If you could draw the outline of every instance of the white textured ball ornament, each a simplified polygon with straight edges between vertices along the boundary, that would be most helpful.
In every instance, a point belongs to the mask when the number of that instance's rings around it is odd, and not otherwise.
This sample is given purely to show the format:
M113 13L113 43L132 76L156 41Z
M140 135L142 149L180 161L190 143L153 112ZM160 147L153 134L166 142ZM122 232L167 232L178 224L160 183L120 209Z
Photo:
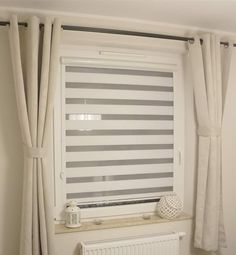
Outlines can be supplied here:
M178 217L181 213L183 210L183 205L181 199L175 194L173 195L169 195L161 197L161 198L157 205L157 212L160 217L168 219L174 219Z

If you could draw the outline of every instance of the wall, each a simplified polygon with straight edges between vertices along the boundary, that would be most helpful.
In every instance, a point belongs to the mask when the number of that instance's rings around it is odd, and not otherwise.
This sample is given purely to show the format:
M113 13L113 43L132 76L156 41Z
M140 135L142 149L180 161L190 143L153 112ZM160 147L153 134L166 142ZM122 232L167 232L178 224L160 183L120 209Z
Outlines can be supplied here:
M19 239L21 211L22 174L22 169L23 167L21 143L18 120L16 110L16 106L11 67L10 62L8 35L6 29L0 31L0 255L14 255L18 254L19 246Z
M0 33L0 255L17 255L19 250L20 216L21 195L22 187L22 153L19 126L16 111L16 106L12 78L12 72L9 57L9 44L6 30L1 28ZM236 211L236 204L232 202L232 196L236 191L236 186L234 183L236 172L234 169L236 165L236 157L233 155L236 150L236 143L231 141L236 141L236 122L233 117L233 109L236 107L234 97L236 88L234 82L236 78L232 77L232 81L230 85L223 132L224 146L225 151L223 165L224 197L225 199L224 206L229 248L224 251L222 255L234 255L236 250L236 245L234 239L236 235L236 224L232 221ZM78 242L82 240L91 240L108 237L130 235L140 233L156 233L171 230L182 231L186 231L187 235L181 243L181 255L188 255L193 254L191 250L191 244L192 220L182 222L177 222L169 224L162 224L148 225L140 227L132 227L120 229L115 229L77 233L55 235L55 239L57 255L75 255L78 251ZM191 80L189 73L189 65L187 56L185 56L185 70L186 78L185 82L186 96L186 140L185 169L185 211L192 213L194 206L194 195L196 175L195 166L196 142L194 118L194 113ZM236 68L236 61L234 64Z
M236 234L236 221L234 220L236 213L236 203L232 201L234 201L234 196L236 193L236 187L235 183L236 177L236 159L235 155L236 151L236 121L235 114L236 102L235 98L236 92L236 74L235 70L236 66L236 51L234 50L233 60L232 64L231 75L229 82L227 94L227 99L225 107L225 111L222 130L223 152L223 191L224 215L226 231L228 243L228 248L222 251L222 255L232 255L236 253L236 244L235 240Z

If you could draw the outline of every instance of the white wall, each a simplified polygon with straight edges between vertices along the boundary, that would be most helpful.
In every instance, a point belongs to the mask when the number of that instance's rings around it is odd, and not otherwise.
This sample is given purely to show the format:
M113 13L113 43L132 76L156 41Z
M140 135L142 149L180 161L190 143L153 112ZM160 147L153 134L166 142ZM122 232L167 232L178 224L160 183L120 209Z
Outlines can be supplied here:
M236 74L235 70L236 66L236 49L234 53L231 74L227 95L227 99L225 107L225 113L224 117L222 133L223 149L223 191L224 215L226 231L228 243L228 249L223 250L222 253L224 255L232 255L236 254L236 223L235 219L236 211L236 201L235 203L236 187L235 183L236 177L236 112L235 114L236 106Z
M8 36L6 31L0 30L0 255L14 255L18 254L19 246L19 234L21 211L22 174L22 169L23 167L21 143L18 120L16 110L16 106L11 68L9 56Z
M0 255L17 255L19 247L20 207L21 202L22 180L22 153L19 126L17 118L16 109L15 97L13 88L12 73L9 57L9 47L7 31L1 29L0 32ZM233 115L236 104L234 97L236 93L236 87L232 81L229 92L223 134L225 152L223 166L224 196L225 200L224 205L226 224L226 228L228 236L229 248L224 251L223 255L234 255L236 250L236 242L234 241L236 234L236 224L233 219L236 212L236 205L233 201L233 194L236 193L236 185L234 185L236 174L235 168L236 164L236 157L233 155L236 150L236 122ZM119 236L130 235L140 233L156 233L171 230L182 231L186 231L188 235L184 239L181 245L181 255L191 255L191 236L192 220L182 222L177 222L169 224L158 224L135 227L112 229L97 231L92 231L81 233L61 234L55 235L55 239L57 255L75 255L78 251L77 243L81 240L91 240L113 236ZM194 118L194 113L192 92L191 79L189 75L189 64L186 56L185 62L186 72L186 80L185 84L186 90L186 140L185 169L185 207L186 211L192 213L194 205L194 193L196 176L195 165L196 142ZM236 69L236 61L234 65Z

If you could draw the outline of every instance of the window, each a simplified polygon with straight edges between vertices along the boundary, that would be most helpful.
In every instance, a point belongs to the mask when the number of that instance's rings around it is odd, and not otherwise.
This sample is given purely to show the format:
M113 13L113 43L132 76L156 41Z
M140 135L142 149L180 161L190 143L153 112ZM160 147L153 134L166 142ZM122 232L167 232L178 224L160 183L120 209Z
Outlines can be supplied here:
M65 205L70 199L75 200L82 209L82 218L105 217L115 215L154 212L157 199L162 195L176 192L181 195L183 182L181 159L181 152L183 148L183 112L181 108L183 97L180 83L180 72L178 65L172 62L171 69L167 65L154 63L159 60L152 56L152 63L141 60L134 62L131 54L126 61L109 53L107 59L100 55L91 59L91 50L86 58L86 50L82 52L85 57L62 58L61 71L61 89L59 93L58 107L55 112L55 155L56 205L58 219L64 218L62 212Z

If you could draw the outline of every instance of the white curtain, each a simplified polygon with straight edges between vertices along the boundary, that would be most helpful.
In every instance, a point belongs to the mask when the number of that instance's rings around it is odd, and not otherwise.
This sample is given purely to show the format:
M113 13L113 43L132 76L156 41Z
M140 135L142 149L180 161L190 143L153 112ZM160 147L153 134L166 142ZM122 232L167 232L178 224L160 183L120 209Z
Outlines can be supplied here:
M231 62L231 58L233 46L231 44L227 49L223 49L220 45L220 39L217 35L207 34L202 36L203 44L201 45L199 37L195 37L195 41L189 45L190 58L194 83L194 90L195 104L197 116L198 128L198 169L197 192L196 209L195 234L194 241L195 247L210 251L216 251L226 246L226 239L223 220L222 191L222 162L221 139L221 131L226 92Z
M21 231L21 238L20 255L53 255L53 235L54 231L53 216L53 207L52 192L50 182L50 176L53 170L49 168L48 154L47 150L49 143L50 128L52 119L53 99L55 93L57 72L59 63L58 56L59 42L61 27L59 20L55 20L52 27L52 22L46 17L43 28L39 26L39 19L36 17L29 18L28 27L19 31L17 16L12 16L10 21L9 36L14 82L18 112L24 150L24 172L23 195ZM25 34L25 40L22 40L22 34Z

